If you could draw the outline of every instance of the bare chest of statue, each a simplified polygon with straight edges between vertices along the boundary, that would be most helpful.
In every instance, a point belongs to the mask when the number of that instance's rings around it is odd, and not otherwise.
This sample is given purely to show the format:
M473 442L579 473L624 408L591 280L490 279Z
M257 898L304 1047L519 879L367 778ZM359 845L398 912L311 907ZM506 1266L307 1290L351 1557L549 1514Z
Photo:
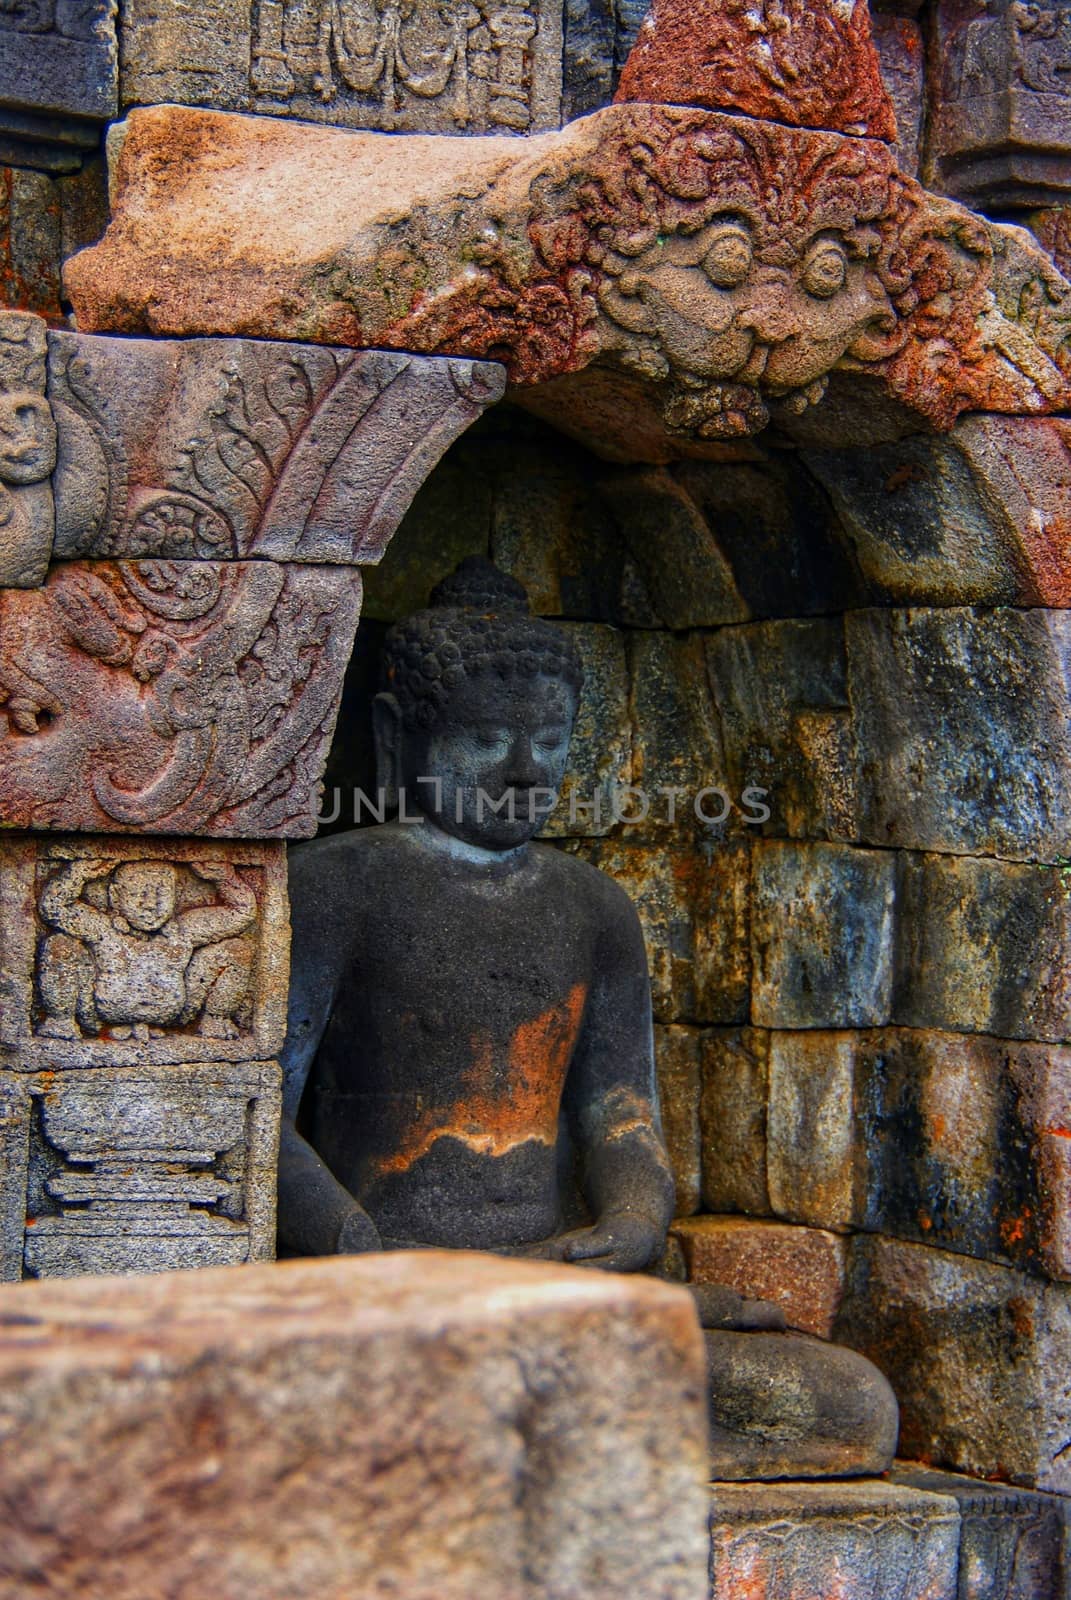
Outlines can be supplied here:
M411 850L373 852L368 876L393 882L368 882L370 915L355 907L352 942L344 953L334 1005L310 1079L306 1102L313 1143L335 1173L372 1215L386 1237L401 1242L465 1242L475 1248L546 1237L558 1225L557 1141L563 1090L580 1035L592 977L593 945L584 905L562 891L560 858L539 849L516 875L480 873L463 863L428 862Z

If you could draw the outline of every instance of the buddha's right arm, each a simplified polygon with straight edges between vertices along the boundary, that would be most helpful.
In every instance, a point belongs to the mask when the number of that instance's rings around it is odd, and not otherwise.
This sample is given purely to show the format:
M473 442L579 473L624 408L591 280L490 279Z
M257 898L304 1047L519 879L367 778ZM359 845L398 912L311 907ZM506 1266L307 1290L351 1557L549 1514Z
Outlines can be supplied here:
M289 1253L305 1256L358 1253L382 1249L376 1225L298 1132L290 1118L284 1114L281 1132L278 1187L279 1244Z

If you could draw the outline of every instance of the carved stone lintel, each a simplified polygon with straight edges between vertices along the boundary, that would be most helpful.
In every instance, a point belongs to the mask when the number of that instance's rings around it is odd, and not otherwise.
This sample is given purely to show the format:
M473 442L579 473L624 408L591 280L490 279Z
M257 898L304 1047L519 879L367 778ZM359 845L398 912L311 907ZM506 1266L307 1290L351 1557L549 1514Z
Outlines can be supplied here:
M35 314L3 311L0 315L0 587L29 587L43 582L53 544L54 516L51 476L56 460L56 433L46 396L46 323Z
M81 325L190 334L239 326L267 337L314 332L336 341L504 360L514 384L528 386L597 365L637 378L657 398L668 433L683 440L717 440L759 430L775 414L791 419L819 403L835 368L877 379L887 396L937 428L949 427L963 410L1046 413L1071 405L1071 288L1026 233L996 226L926 191L902 173L884 144L673 107L619 104L522 148L474 140L423 147L418 189L403 141L176 108L157 108L131 115L110 231L102 243L68 263L67 280ZM309 208L266 221L254 175L268 161L300 183ZM161 177L160 147L178 153ZM205 272L205 259L229 261L226 271Z
M28 836L0 839L0 1066L22 1073L57 1067L135 1066L235 1061L272 1057L281 1047L285 1031L289 934L283 846L276 844Z
M0 1256L0 1279L136 1272L231 1264L273 1257L275 1233L275 1152L278 1140L280 1073L274 1061L173 1067L55 1071L0 1078Z
M362 577L357 569L256 561L231 563L156 559L65 563L54 567L45 586L32 592L0 591L0 819L9 827L87 831L195 834L217 837L304 837L315 832L321 777L359 614Z
M117 340L54 331L49 337L49 394L59 430L56 556L231 560L252 556L281 561L375 564L425 476L446 448L502 392L505 377L496 365L238 339Z

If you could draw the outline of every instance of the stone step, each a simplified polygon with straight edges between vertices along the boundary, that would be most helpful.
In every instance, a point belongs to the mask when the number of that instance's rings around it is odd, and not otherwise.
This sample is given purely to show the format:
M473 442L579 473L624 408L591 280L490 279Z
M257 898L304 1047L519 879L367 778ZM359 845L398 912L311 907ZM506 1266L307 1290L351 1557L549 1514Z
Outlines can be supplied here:
M711 1494L711 1600L1067 1600L1071 1589L1071 1501L937 1471L909 1463L899 1463L889 1478L847 1482L714 1485Z

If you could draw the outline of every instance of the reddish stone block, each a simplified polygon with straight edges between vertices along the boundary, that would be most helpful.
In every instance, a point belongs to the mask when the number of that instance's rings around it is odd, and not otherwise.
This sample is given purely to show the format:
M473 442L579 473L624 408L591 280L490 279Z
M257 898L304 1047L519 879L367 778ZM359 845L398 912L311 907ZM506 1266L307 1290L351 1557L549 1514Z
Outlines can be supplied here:
M826 1231L742 1218L705 1216L676 1221L671 1231L682 1247L690 1283L717 1284L732 1288L747 1299L767 1300L783 1307L789 1327L829 1339L845 1288L846 1240Z
M691 105L734 111L787 124L895 140L896 117L883 85L866 0L781 0L759 8L742 0L700 0L690 5L679 0L654 0L623 70L615 100Z
M709 1543L703 1346L689 1295L649 1280L450 1252L419 1252L133 1278L10 1285L0 1290L0 1431L5 1441L0 1600L25 1600L46 1572L56 1592L127 1600L212 1594L220 1600L404 1597L408 1600L516 1600L520 1597L691 1600L705 1594Z

